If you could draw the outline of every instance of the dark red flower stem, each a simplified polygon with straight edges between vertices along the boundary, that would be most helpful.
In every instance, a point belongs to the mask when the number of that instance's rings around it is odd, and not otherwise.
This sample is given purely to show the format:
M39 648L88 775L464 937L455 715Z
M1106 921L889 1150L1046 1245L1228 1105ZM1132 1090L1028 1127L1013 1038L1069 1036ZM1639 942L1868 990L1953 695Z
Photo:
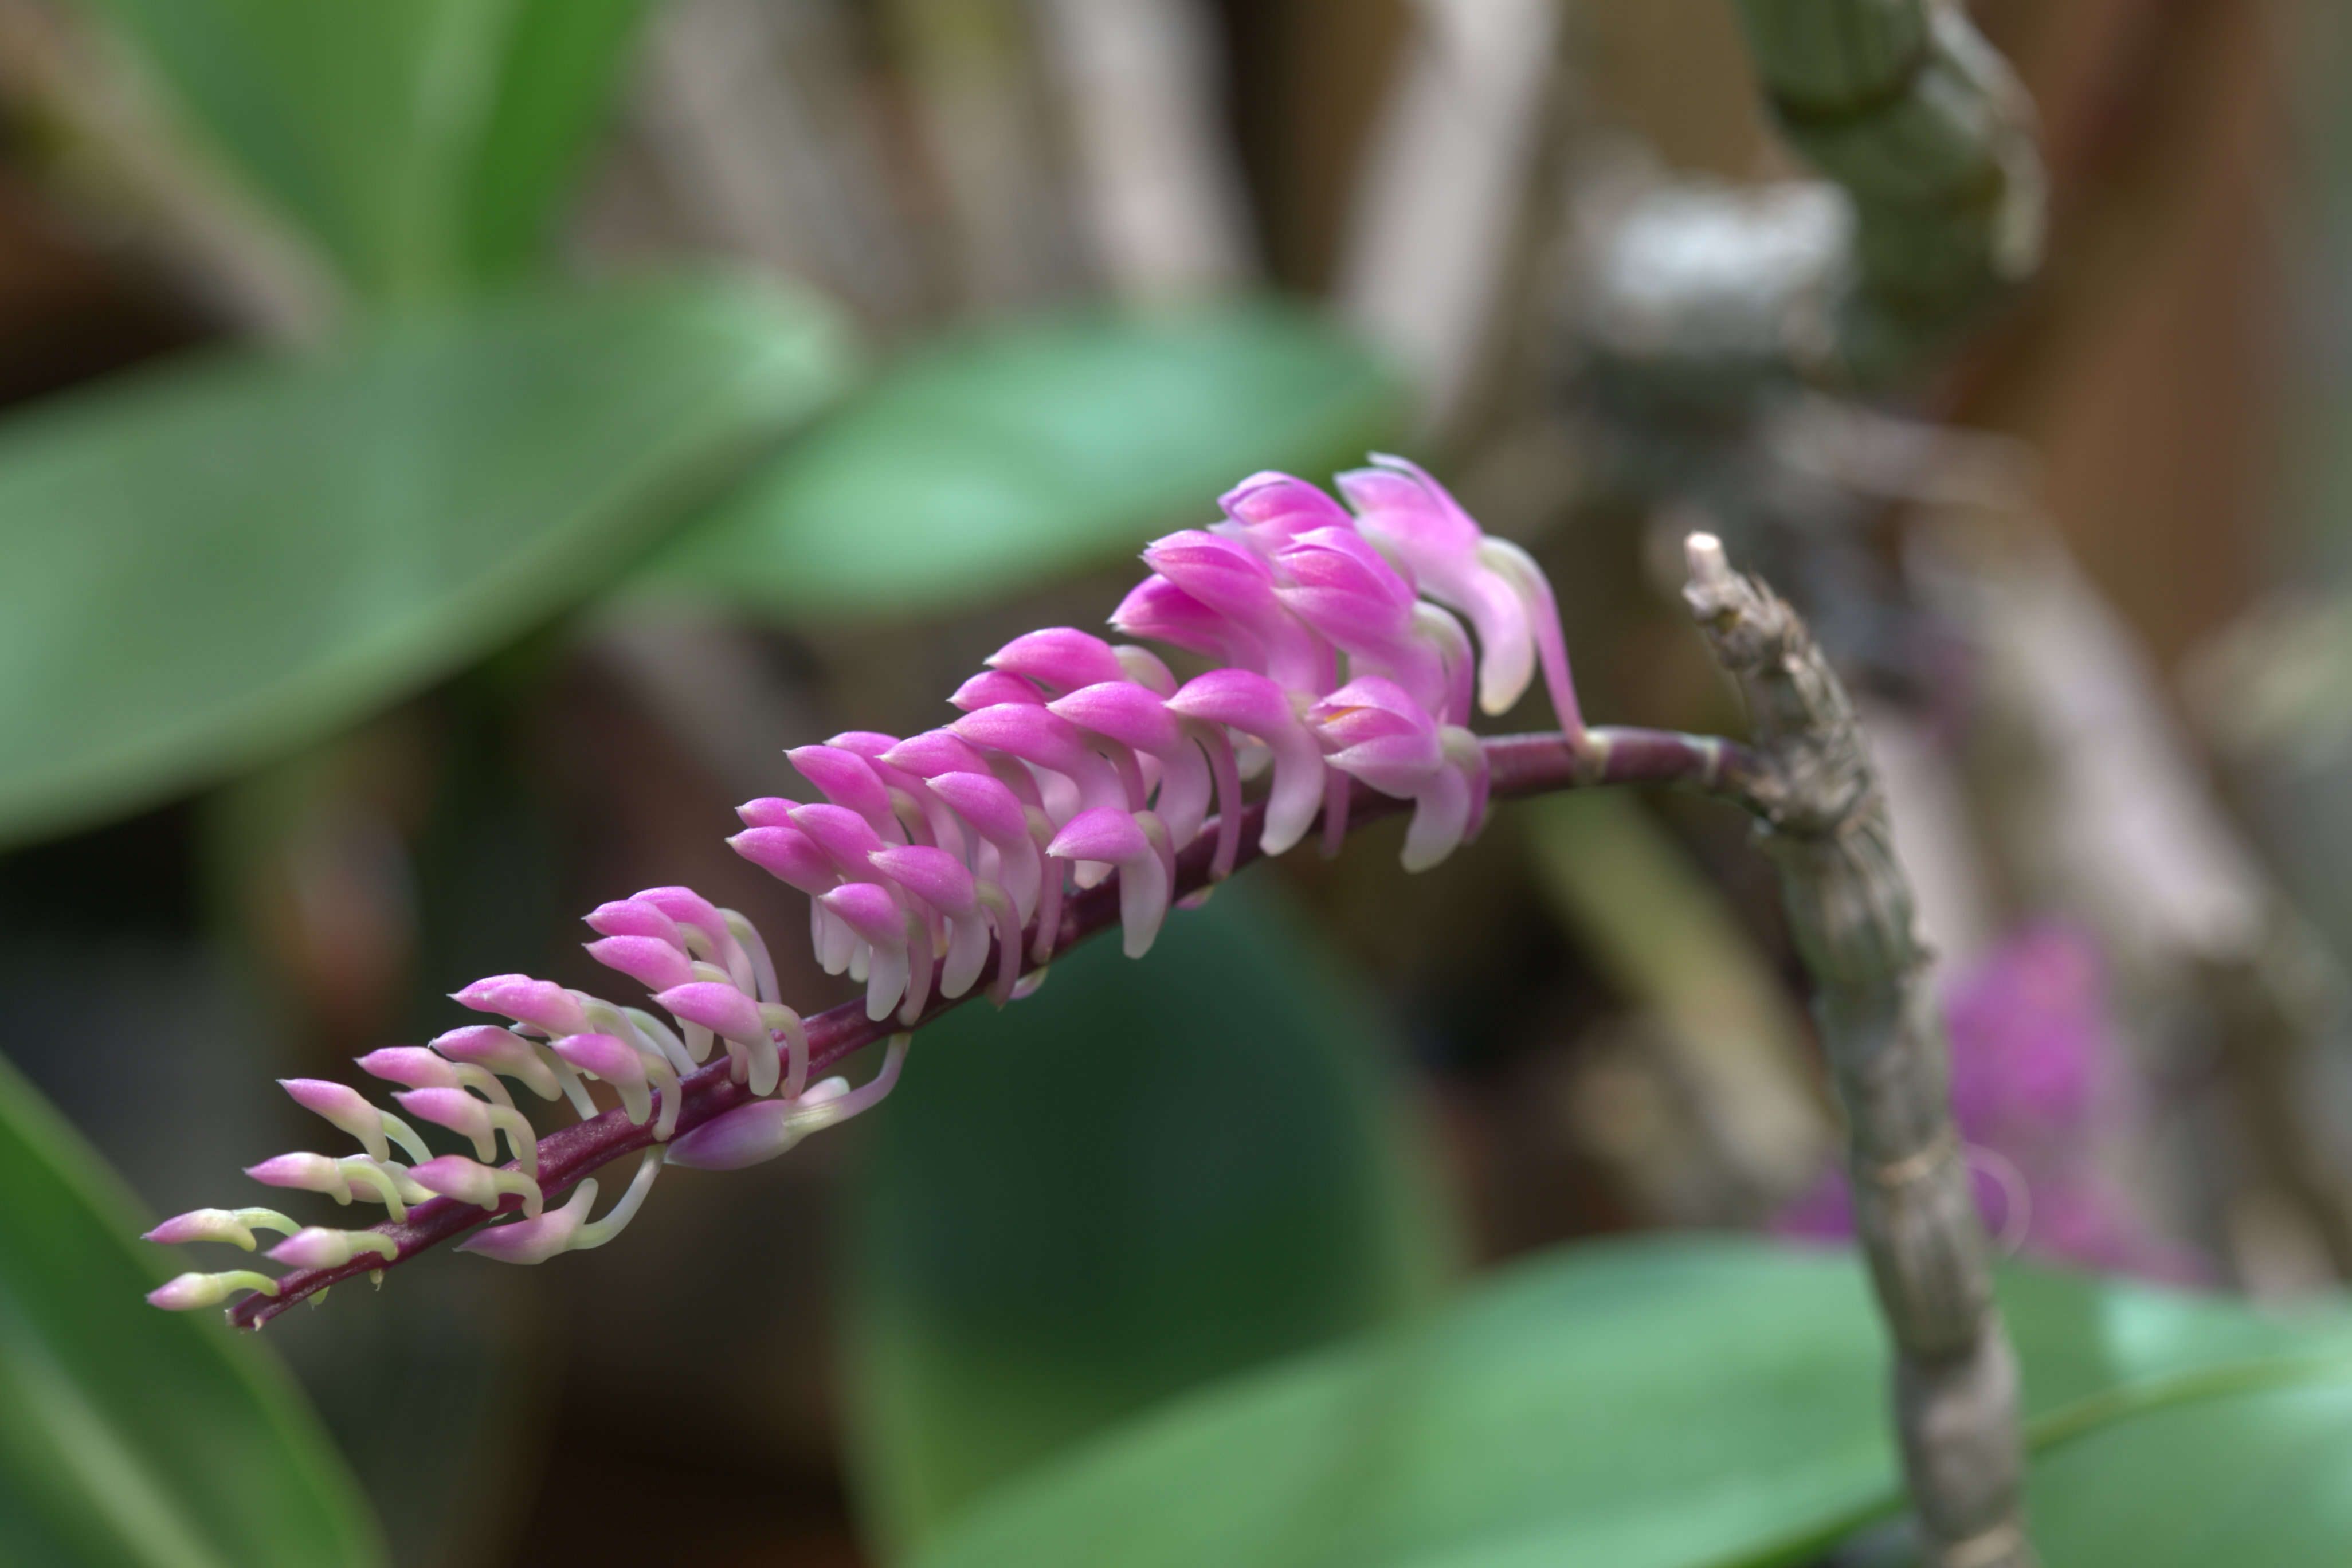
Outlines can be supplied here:
M1602 728L1586 731L1580 745L1557 733L1486 739L1493 795L1507 798L1619 783L1676 785L1752 802L1764 763L1748 749L1731 742L1650 730ZM494 1212L440 1196L409 1208L407 1220L372 1227L399 1247L396 1258L364 1256L339 1268L294 1270L281 1277L278 1296L250 1295L227 1310L232 1324L253 1329L336 1282L398 1264L520 1205L520 1197L508 1196ZM615 1109L540 1139L540 1185L551 1204L594 1169L652 1145L655 1117L638 1126ZM869 1021L861 998L808 1019L812 1069L822 1070L903 1028L900 1025ZM731 1080L724 1054L683 1080L677 1132L685 1132L750 1100L749 1089ZM1116 876L1066 900L1054 950L1056 955L1119 922ZM1178 858L1175 893L1180 897L1207 887L1214 835L1205 831ZM1406 803L1376 794L1359 783L1349 808L1350 826L1403 810ZM1239 864L1259 857L1256 842L1263 805L1247 807ZM938 999L937 986L917 1028L981 992L950 1001Z

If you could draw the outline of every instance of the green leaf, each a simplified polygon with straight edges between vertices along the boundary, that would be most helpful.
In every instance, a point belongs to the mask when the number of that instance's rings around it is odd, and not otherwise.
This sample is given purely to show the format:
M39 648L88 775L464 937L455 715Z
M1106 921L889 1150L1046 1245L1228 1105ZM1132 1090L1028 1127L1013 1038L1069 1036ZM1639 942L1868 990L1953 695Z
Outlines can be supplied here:
M174 1568L320 1568L379 1563L383 1555L372 1519L329 1440L278 1364L257 1342L238 1340L213 1312L166 1314L146 1305L142 1295L167 1276L165 1253L134 1239L149 1224L109 1170L3 1058L0 1062L0 1561L30 1568L131 1564Z
M358 291L382 300L445 296L469 281L510 276L537 254L551 212L567 191L583 144L600 120L646 0L405 0L391 5L322 5L314 0L87 0L121 31L201 132L257 193L302 227Z
M602 582L807 413L841 378L843 353L832 320L805 300L747 285L670 282L600 294L518 299L479 310L405 321L314 359L226 357L104 384L0 426L0 840L58 830L168 796L314 737L510 640Z
M1297 309L1265 301L1129 318L1090 313L988 329L918 353L877 380L662 554L646 585L791 618L911 615L969 604L1134 552L1162 528L1213 520L1214 496L1257 468L1286 468L1310 473L1353 462L1393 430L1401 405L1396 385L1366 348L1327 323Z
M1618 1568L1694 1568L1796 1562L1895 1504L1895 1470L1885 1423L1883 1342L1859 1268L1848 1255L1740 1241L1648 1241L1581 1247L1504 1270L1420 1331L1379 1336L1180 1400L992 1497L919 1561L922 1568L981 1565L1367 1563L1390 1568L1496 1568L1590 1563ZM2003 1303L2024 1361L2029 1400L2052 1435L2164 1405L2168 1395L2275 1369L2282 1356L2344 1358L2352 1336L2341 1313L2307 1327L2265 1322L2240 1308L2111 1281L2018 1271L2004 1281Z
M549 231L572 185L587 145L604 121L652 0L513 0L498 89L467 174L462 204L467 272L478 280L497 281L526 275L545 253Z
M1147 962L1129 963L1107 941L1058 962L1044 991L1003 1013L969 1007L923 1033L889 1115L866 1125L864 1168L850 1183L849 1399L856 1480L871 1522L892 1542L920 1539L970 1500L1106 1424L1201 1382L1365 1329L1433 1301L1452 1248L1424 1167L1407 1141L1393 1070L1402 1050L1293 931L1296 918L1258 888L1228 884L1203 910L1176 910Z
M2099 1429L2038 1459L2029 1487L2029 1507L2037 1545L2051 1568L2315 1568L2345 1561L2352 1526L2352 1364L2340 1363L2334 1377L2296 1379L2219 1398L2169 1405Z

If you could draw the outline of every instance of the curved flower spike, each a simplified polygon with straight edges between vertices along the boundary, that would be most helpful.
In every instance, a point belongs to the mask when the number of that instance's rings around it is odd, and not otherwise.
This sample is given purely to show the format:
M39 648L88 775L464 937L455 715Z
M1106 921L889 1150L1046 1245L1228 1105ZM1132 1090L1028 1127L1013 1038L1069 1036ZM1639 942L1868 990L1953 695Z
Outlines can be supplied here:
M478 1158L486 1162L495 1158L496 1136L503 1133L513 1160L525 1173L536 1177L538 1167L538 1142L530 1122L512 1108L491 1105L456 1088L425 1088L397 1092L394 1097L404 1108L424 1120L455 1131L473 1143Z
M1320 695L1335 683L1335 664L1330 645L1289 612L1279 598L1271 565L1244 542L1198 530L1170 534L1146 547L1142 557L1154 570L1206 606L1237 625L1265 649L1265 673L1286 689Z
M355 1063L370 1075L411 1089L438 1088L475 1089L496 1104L511 1109L512 1102L504 1087L492 1072L473 1064L446 1058L423 1047L397 1047L382 1048L357 1058Z
M376 1107L350 1086L327 1080L292 1079L277 1080L298 1103L356 1139L373 1158L383 1161L389 1154L388 1138L415 1160L430 1158L430 1152L412 1128L397 1117Z
M583 1179L564 1205L543 1213L536 1219L521 1218L478 1230L459 1245L458 1250L478 1253L499 1261L521 1265L538 1264L562 1252L593 1250L615 1237L638 1212L663 1162L659 1151L647 1150L624 1195L602 1220L583 1224L600 1186L594 1178Z
M445 1155L415 1168L413 1174L418 1184L432 1192L476 1207L496 1210L508 1194L521 1196L523 1215L535 1218L542 1211L543 1196L538 1183L520 1172L491 1167L460 1155Z
M551 1048L570 1066L612 1085L621 1097L625 1113L633 1124L643 1125L653 1113L646 1057L617 1037L601 1033L581 1033L555 1041Z
M1184 716L1229 727L1265 743L1274 755L1274 773L1260 842L1265 854L1277 857L1297 844L1312 824L1325 793L1321 747L1304 724L1290 695L1268 677L1240 670L1217 670L1193 679L1168 701L1169 709Z
M496 1075L520 1082L542 1100L551 1100L572 1089L575 1106L584 1117L595 1114L593 1103L577 1092L578 1085L570 1069L543 1047L496 1026L477 1025L448 1031L428 1043L429 1048L455 1061L474 1064Z
M843 1078L826 1079L798 1099L764 1100L730 1110L677 1139L665 1152L666 1162L695 1169L733 1171L782 1155L811 1133L855 1116L887 1096L898 1079L911 1037L901 1033L890 1038L883 1067L871 1081L853 1090Z
M625 974L652 993L683 984L693 977L693 963L687 953L655 938L637 936L614 936L583 944L589 955L606 967Z
M1066 692L1091 684L1128 679L1127 671L1108 642L1075 627L1061 626L1033 631L1011 640L985 661L991 668L1026 677L1043 686L1049 694Z
M1169 849L1164 828L1151 813L1135 815L1113 810L1098 809L1082 812L1066 823L1047 848L1050 855L1073 861L1091 861L1111 865L1119 872L1123 950L1129 958L1140 958L1150 949L1169 907L1171 887Z
M950 705L967 712L1004 703L1036 705L1045 701L1044 694L1031 682L1008 671L986 670L968 679L949 699Z
M856 812L886 843L907 843L908 832L893 807L889 789L866 759L851 752L829 745L813 745L788 749L786 757L832 804Z
M654 905L635 899L604 903L583 919L600 936L641 938L657 941L687 956L688 951L686 938L675 921Z
M1414 576L1422 593L1466 615L1481 643L1480 707L1490 715L1506 711L1524 691L1539 660L1559 720L1571 736L1583 730L1554 597L1538 567L1518 546L1488 536L1432 477L1406 459L1375 454L1372 468L1338 475L1337 484L1356 513L1359 531Z
M143 1235L142 1239L163 1245L179 1245L200 1241L229 1243L250 1252L257 1248L253 1229L269 1229L289 1236L301 1228L296 1222L267 1207L247 1207L234 1210L202 1208L171 1217Z
M363 1252L390 1261L399 1258L399 1247L389 1237L374 1231L355 1231L314 1226L302 1228L266 1254L271 1260L299 1268L338 1268Z
M149 1304L168 1310L184 1310L217 1305L236 1290L254 1290L274 1298L279 1291L276 1279L253 1270L233 1270L218 1273L185 1272L147 1294Z
M1307 717L1334 769L1358 778L1384 795L1415 801L1415 809L1402 856L1406 870L1419 871L1439 863L1477 826L1484 811L1487 782L1485 754L1474 735L1459 727L1440 725L1400 688L1382 678L1371 677L1350 683L1310 709Z
M563 988L552 983L517 973L489 976L467 985L450 998L473 1010L506 1016L553 1037L580 1032L588 1026L587 1016L579 1001Z
M1267 658L1263 642L1166 578L1154 573L1129 593L1109 617L1109 624L1124 636L1162 642L1207 658L1220 665L1265 671Z
M820 896L819 901L844 921L871 948L866 1007L868 1018L878 1021L889 1016L904 996L912 1001L908 933L917 925L887 889L870 882L848 882Z
M729 985L703 980L659 993L655 1001L683 1022L698 1025L742 1049L746 1080L754 1093L764 1096L775 1089L780 1071L779 1058L772 1030L782 1021L778 1015L789 1017L796 1027L799 1016L778 1004L762 1005Z

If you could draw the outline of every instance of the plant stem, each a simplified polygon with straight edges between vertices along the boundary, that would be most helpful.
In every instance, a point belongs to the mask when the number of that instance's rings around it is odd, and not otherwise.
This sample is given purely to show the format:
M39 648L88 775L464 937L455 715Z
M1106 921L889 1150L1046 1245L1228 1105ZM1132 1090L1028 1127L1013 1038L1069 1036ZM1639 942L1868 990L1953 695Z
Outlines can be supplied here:
M1895 1349L1895 1415L1907 1482L1931 1568L2028 1568L2035 1560L2022 1524L2018 1367L1993 1297L1986 1245L1948 1093L1948 1052L1938 1009L1926 980L1927 954L1915 934L1912 890L1894 852L1888 811L1849 700L1801 620L1767 587L1731 571L1712 535L1690 537L1690 582L1685 595L1723 667L1741 683L1763 760L1748 803L1759 817L1763 846L1778 863L1793 938L1814 983L1814 1018L1847 1121L1854 1224Z
M2008 63L1977 33L1958 0L1738 0L1737 8L1773 120L1790 145L1849 193L1857 216L1854 258L1859 287L1848 307L1843 337L1849 365L1869 376L1906 371L1991 298L2032 272L2042 250L2043 184L2032 104Z
M1585 731L1578 745L1559 733L1502 737L1485 742L1495 796L1525 796L1560 789L1624 784L1682 785L1745 800L1758 793L1762 778L1760 760L1745 747L1718 739L1639 729L1600 728ZM409 1209L407 1220L372 1227L399 1248L394 1258L367 1256L333 1269L296 1269L281 1277L277 1296L250 1295L227 1311L233 1325L254 1329L333 1283L401 1263L520 1205L511 1196L492 1211L439 1196ZM597 1167L652 1145L656 1117L634 1125L617 1109L551 1133L539 1141L540 1184L551 1203ZM812 1071L820 1071L905 1027L894 1021L871 1022L859 1000L839 1005L808 1019ZM731 1080L727 1058L722 1056L683 1080L677 1133L683 1133L749 1100L749 1089ZM1093 888L1075 894L1065 903L1054 956L1120 922L1116 875ZM1174 892L1180 897L1207 888L1215 834L1206 829L1178 858ZM1406 805L1357 784L1349 807L1349 826L1400 812ZM1256 858L1261 805L1246 808L1240 865ZM980 993L942 1001L935 986L918 1028ZM993 952L983 973L994 969Z

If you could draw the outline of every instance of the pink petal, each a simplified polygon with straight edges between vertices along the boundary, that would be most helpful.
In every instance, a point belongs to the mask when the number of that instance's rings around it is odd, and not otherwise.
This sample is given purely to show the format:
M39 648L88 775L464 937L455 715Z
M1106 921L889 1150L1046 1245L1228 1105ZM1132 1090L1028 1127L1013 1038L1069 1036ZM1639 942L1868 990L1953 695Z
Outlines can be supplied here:
M510 1032L492 1025L468 1026L447 1032L430 1042L431 1048L455 1061L468 1062L497 1074L518 1080L543 1099L553 1100L562 1091L559 1079L530 1043Z
M372 1076L412 1089L459 1087L459 1079L453 1058L447 1058L434 1050L420 1047L383 1047L355 1059L357 1065Z
M576 1000L556 984L520 974L490 976L470 984L451 998L475 1010L504 1016L552 1035L577 1033L587 1027L587 1016Z
M750 828L727 839L727 843L740 855L796 889L813 896L834 885L839 879L833 858L796 826L782 825Z
M826 805L814 805L798 807L792 813L792 822L824 851L842 876L853 878L863 877L871 854L886 847L886 843L859 815L842 807Z
M1349 527L1353 523L1346 511L1321 489L1307 481L1280 472L1265 471L1251 476L1219 499L1222 511L1248 530L1254 541L1271 550L1303 531L1328 526Z
M1049 711L1125 746L1163 756L1182 743L1179 725L1167 710L1165 698L1139 685L1122 679L1097 683L1073 690L1046 705Z
M951 705L965 711L1003 704L1041 704L1045 696L1034 684L1007 671L989 670L973 676L961 686L949 699Z
M658 991L687 983L693 978L692 963L684 952L655 938L639 936L618 936L583 944L588 953L602 964L631 977L650 991Z
M1266 659L1264 645L1258 638L1165 578L1154 573L1129 593L1110 617L1110 624L1124 635L1163 642L1227 665L1264 670Z
M570 1036L553 1042L551 1047L557 1056L571 1065L614 1085L644 1083L646 1075L643 1062L635 1048L613 1035L590 1032Z
M869 857L873 868L940 912L951 918L968 915L974 909L975 883L970 869L956 856L933 847L889 847Z
M1099 682L1125 680L1126 671L1108 642L1076 628L1064 626L1032 631L1007 643L986 661L991 668L1034 679L1050 691L1066 692Z
M686 944L675 921L652 904L635 900L604 903L585 918L585 923L601 935L643 937L662 942L684 953Z
M885 841L904 842L906 832L895 815L887 788L867 760L851 752L829 746L802 746L785 752L792 763L822 792L830 803L856 812Z
M714 982L694 982L662 991L655 999L658 1005L683 1021L700 1025L725 1038L744 1041L766 1041L770 1037L756 1001L731 985Z
M1302 838L1322 805L1324 773L1321 749L1294 710L1288 694L1269 678L1238 670L1219 670L1193 679L1168 702L1171 710L1209 722L1227 725L1265 743L1274 753L1275 768L1260 844L1267 855L1280 855Z
M1151 846L1133 815L1119 810L1097 808L1080 812L1061 828L1046 849L1049 854L1069 860L1087 860L1120 865L1152 854Z
M846 922L864 940L877 949L904 949L907 940L905 912L887 889L871 882L850 882L823 894L820 901Z
M750 827L757 828L771 827L788 825L790 812L803 803L785 797L759 797L736 807L738 816Z

